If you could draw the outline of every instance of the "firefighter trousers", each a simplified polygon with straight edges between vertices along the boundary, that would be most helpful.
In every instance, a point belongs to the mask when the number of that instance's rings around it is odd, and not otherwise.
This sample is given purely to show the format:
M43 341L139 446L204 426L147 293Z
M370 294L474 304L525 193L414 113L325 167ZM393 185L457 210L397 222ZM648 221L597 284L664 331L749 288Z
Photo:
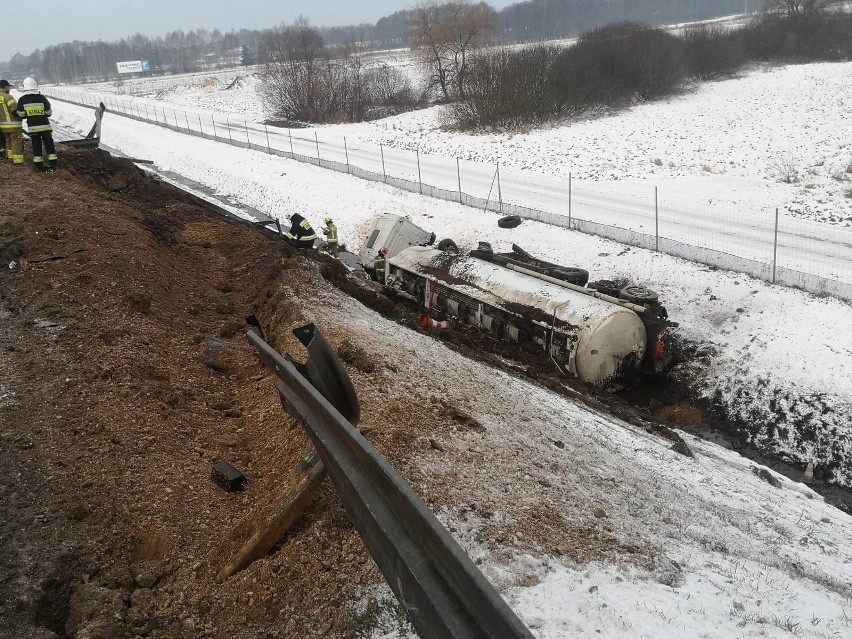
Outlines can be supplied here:
M22 164L24 160L23 151L23 141L21 129L12 129L10 130L3 130L3 134L5 142L6 156L8 160L15 164Z
M33 162L39 167L47 168L49 165L45 163L45 159L42 154L42 146L47 153L47 159L50 164L55 164L57 160L56 149L51 131L36 132L38 133L31 132L30 137L32 142Z

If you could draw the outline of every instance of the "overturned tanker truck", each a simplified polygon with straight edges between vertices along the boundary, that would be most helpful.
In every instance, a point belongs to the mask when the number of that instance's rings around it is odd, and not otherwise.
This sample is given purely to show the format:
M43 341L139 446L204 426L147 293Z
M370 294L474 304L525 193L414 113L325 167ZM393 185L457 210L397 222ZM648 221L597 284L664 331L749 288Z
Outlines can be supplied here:
M565 374L594 385L620 387L633 384L643 377L661 377L667 373L673 359L672 328L676 327L652 290L623 281L602 280L588 284L588 272L539 260L514 244L510 253L495 253L488 243L480 243L478 248L464 256L455 251L433 248L434 236L424 233L422 242L406 241L387 256L382 279L386 286L410 296L422 304L430 315L475 326L500 338L536 345ZM402 229L410 225L395 219L393 228ZM381 239L387 243L397 234L382 234Z

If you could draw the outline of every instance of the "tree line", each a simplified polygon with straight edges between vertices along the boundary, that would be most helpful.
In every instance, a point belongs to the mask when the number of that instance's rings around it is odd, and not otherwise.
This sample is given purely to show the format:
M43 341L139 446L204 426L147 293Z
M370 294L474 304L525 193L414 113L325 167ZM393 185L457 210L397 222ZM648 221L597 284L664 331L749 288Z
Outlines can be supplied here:
M741 28L733 29L703 25L688 28L679 35L646 25L630 22L601 27L582 34L574 44L565 48L545 44L516 48L484 48L471 53L463 91L455 95L449 112L450 123L462 129L489 127L514 128L539 125L547 121L614 109L675 94L697 82L733 76L750 62L783 63L852 60L852 15L832 11L841 3L834 0L769 0L769 11Z
M14 78L34 75L48 82L75 82L116 77L116 62L131 60L148 60L154 70L172 73L201 71L223 65L234 66L254 61L262 39L280 27L266 30L241 30L224 33L218 30L172 31L162 38L137 34L112 42L69 42L50 46L27 55L17 53L8 62L0 63L0 72ZM492 13L495 21L488 34L493 42L517 42L574 36L582 31L609 23L627 20L656 24L702 19L739 12L750 3L756 5L764 0L527 0ZM410 22L414 10L406 9L382 18L376 22L338 27L319 27L315 29L326 46L337 47L356 41L364 50L405 47L412 45ZM806 3L816 0L789 0L791 2ZM233 51L244 49L243 55L235 56Z

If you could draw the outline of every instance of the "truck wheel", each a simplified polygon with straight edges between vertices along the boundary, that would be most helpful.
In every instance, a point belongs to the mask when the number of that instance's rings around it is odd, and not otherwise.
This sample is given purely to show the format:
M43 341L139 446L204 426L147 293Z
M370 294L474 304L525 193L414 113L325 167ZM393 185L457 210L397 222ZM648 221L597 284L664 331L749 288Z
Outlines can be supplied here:
M637 285L628 285L620 291L619 296L621 298L636 304L652 304L658 302L658 294L655 292L643 286Z
M514 228L520 225L522 221L520 217L516 215L511 215L500 218L497 223L499 227L504 228Z
M458 248L456 244L452 239L447 238L442 240L437 244L437 249L441 251L445 251L451 253L458 254Z

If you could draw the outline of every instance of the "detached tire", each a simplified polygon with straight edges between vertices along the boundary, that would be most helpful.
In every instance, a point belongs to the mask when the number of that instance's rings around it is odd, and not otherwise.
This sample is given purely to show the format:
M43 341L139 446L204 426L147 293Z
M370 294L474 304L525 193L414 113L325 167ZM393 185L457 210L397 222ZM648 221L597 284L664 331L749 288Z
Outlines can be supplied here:
M504 228L515 228L521 224L522 220L519 216L515 215L510 215L499 219L497 223L499 227Z
M442 240L437 244L437 249L441 251L445 251L451 253L458 254L459 250L456 244L452 239L447 238Z

